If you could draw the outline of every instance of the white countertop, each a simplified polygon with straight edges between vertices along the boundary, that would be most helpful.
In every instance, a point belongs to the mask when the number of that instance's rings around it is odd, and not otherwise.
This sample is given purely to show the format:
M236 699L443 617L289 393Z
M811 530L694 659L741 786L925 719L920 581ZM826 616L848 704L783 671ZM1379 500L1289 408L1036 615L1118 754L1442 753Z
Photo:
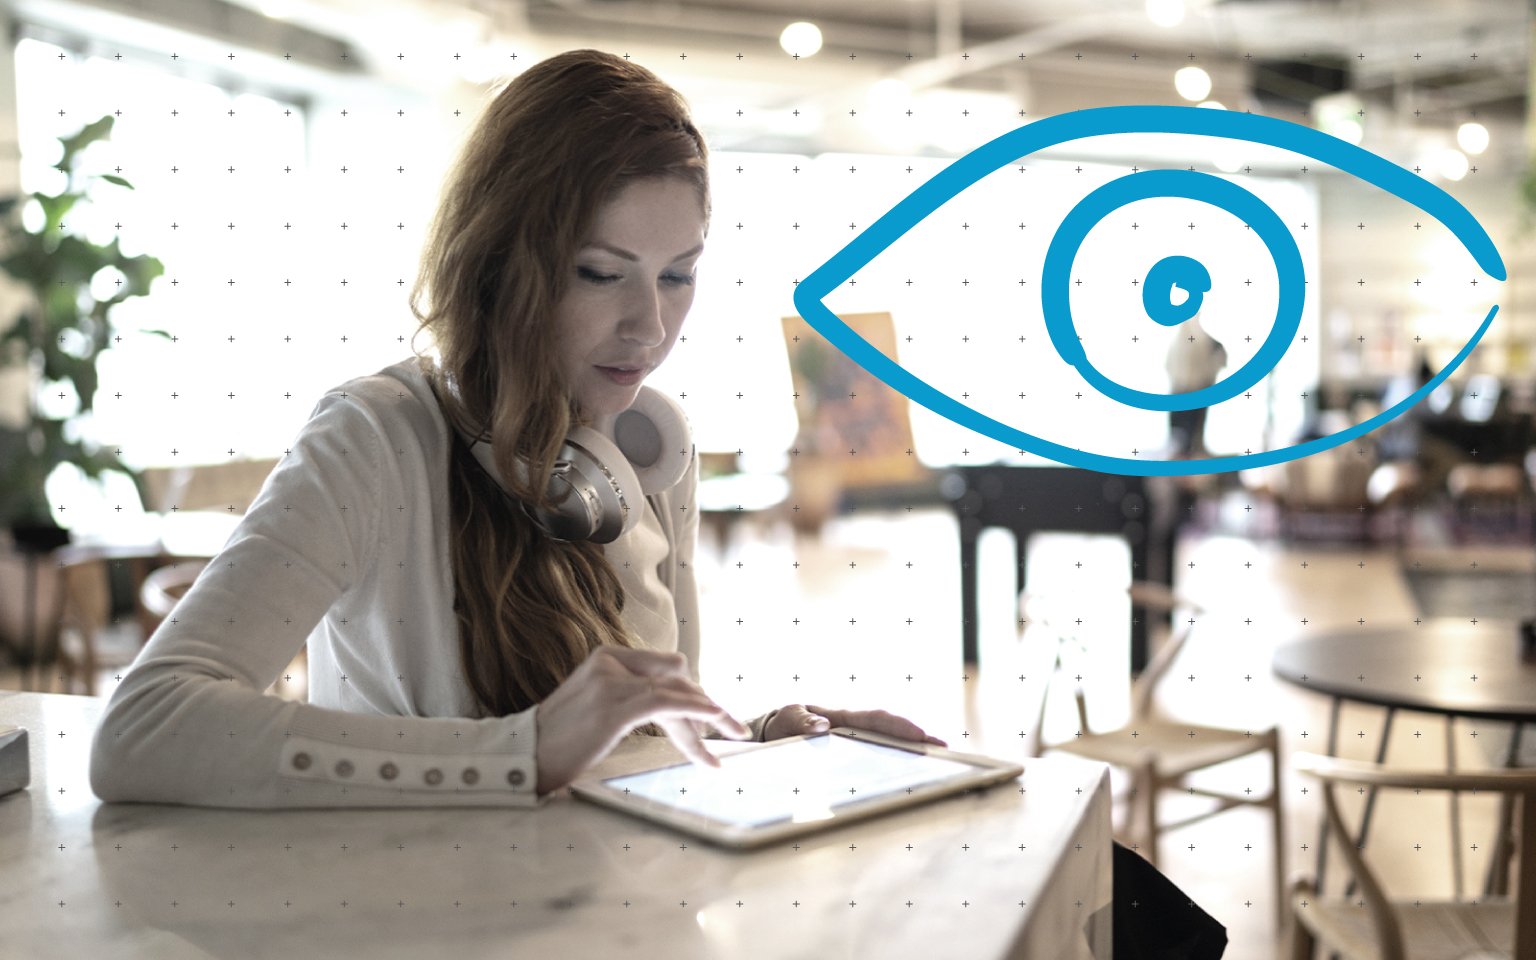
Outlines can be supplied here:
M563 794L531 810L333 810L251 811L100 802L89 790L89 741L104 700L59 695L0 693L0 722L28 728L31 746L31 788L0 798L0 958L409 957L922 957L1110 957L1110 810L1107 768L1070 757L1030 759L1020 780L755 851L731 852ZM606 760L600 771L616 773L674 761L679 757L665 740L637 739Z

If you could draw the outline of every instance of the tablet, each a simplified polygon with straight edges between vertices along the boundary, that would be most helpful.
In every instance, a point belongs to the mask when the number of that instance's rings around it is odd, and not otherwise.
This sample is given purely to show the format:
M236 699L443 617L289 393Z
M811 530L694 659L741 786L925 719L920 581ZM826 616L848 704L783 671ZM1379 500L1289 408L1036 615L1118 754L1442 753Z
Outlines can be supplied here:
M955 793L1016 778L1023 772L1022 765L849 728L836 728L826 733L783 738L721 756L719 769L688 761L628 775L582 778L570 787L577 796L686 832L722 846L748 848L828 828L857 819L901 809Z

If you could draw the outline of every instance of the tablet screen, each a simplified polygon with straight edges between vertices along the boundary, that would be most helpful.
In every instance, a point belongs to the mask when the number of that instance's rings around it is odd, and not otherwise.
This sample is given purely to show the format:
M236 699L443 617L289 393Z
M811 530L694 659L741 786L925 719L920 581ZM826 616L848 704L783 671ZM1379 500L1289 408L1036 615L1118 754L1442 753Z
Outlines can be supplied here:
M975 773L976 766L834 734L823 735L723 756L719 769L689 763L603 780L608 787L723 823L744 827L756 827L787 820L803 822L830 818L836 808L934 784Z

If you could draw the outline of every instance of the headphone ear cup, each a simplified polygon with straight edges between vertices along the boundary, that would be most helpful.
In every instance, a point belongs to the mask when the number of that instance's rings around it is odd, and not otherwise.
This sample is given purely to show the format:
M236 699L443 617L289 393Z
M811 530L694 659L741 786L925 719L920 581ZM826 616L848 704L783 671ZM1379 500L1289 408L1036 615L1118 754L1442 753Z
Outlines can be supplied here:
M633 469L644 495L649 496L668 490L681 481L694 457L694 446L690 428L684 411L672 398L652 388L642 386L633 404L615 418L613 429L614 443Z
M561 512L579 526L584 523L588 532L578 537L562 537L562 539L587 539L599 543L609 543L633 530L638 524L645 505L642 484L630 462L612 440L592 428L578 426L568 434L560 456L570 462L570 472L566 475L571 491L562 504ZM572 507L573 500L580 503L579 507Z
M553 509L536 508L512 494L497 468L491 444L482 440L469 441L469 449L475 459L509 499L516 501L539 528L552 538L563 541L590 540L599 543L609 543L633 529L639 521L642 496L640 482L624 455L610 440L591 428L578 427L569 434L557 457L557 466L547 482L546 493L557 502ZM514 468L520 478L526 477L527 465L521 458L514 458Z
M632 405L615 418L612 438L589 427L575 427L566 437L545 490L557 505L551 509L536 508L519 500L525 512L548 535L562 541L587 540L608 544L632 530L639 523L644 498L671 489L684 477L695 456L691 431L682 408L668 396L643 385ZM491 444L484 438L464 439L473 457L506 495L516 500L497 468ZM513 459L517 478L526 481L528 466L521 458Z

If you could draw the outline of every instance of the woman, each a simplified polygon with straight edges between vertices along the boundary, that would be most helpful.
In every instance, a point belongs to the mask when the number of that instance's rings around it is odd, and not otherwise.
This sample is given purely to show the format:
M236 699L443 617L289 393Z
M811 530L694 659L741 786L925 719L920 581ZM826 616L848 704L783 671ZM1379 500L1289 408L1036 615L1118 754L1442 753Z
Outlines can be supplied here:
M529 805L583 773L636 727L660 727L690 759L713 764L700 732L770 740L846 724L940 744L910 722L881 711L851 712L793 704L741 725L698 687L699 627L691 558L697 531L697 462L680 411L641 382L670 352L690 305L709 215L706 147L680 96L641 66L596 51L574 51L544 61L509 83L482 115L447 182L410 304L435 349L329 391L230 539L148 643L114 693L93 742L91 785L101 798L229 806ZM261 694L307 640L311 701L290 703Z

